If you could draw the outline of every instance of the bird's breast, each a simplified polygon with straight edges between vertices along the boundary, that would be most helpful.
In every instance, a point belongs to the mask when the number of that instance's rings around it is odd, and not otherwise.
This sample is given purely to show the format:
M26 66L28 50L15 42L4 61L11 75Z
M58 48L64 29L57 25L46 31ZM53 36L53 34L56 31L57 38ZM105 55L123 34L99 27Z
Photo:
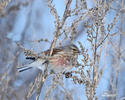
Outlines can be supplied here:
M50 64L52 64L56 66L66 66L70 64L69 61L70 63L70 57L68 56L57 56L50 58L50 61L49 59Z

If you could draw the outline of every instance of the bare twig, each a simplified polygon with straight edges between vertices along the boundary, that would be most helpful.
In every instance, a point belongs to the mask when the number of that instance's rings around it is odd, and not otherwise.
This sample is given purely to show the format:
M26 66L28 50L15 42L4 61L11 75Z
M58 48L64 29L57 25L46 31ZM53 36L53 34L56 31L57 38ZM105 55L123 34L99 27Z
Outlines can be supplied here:
M68 0L67 4L66 5L65 11L64 12L63 17L61 22L57 22L61 24L58 24L58 25L55 32L56 33L51 45L50 50L50 56L51 56L54 48L56 44L56 42L58 38L61 34L61 32L60 32L63 27L64 24L68 16L69 16L70 10L69 10L71 2L72 2L72 0Z

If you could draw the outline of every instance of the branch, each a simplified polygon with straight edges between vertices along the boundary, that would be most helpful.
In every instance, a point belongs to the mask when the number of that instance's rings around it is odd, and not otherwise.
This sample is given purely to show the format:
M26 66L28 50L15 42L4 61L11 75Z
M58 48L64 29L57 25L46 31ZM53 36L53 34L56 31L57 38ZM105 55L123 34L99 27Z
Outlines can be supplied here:
M37 55L34 51L25 49L21 44L17 43L16 43L18 47L19 45L19 49L20 47L23 51L25 55L25 56L30 57L34 57L35 59L38 58L38 53Z
M54 39L52 42L50 50L50 57L52 55L54 47L55 47L57 40L61 33L60 31L64 25L65 22L67 18L70 14L69 15L69 10L72 0L68 0L68 2L67 2L65 10L63 15L62 22L59 22L62 24L58 24L57 28L55 29L57 29L56 32Z
M97 47L96 47L97 49L100 45L104 44L103 43L109 35L109 33L108 33L105 38L100 42L102 43L99 43Z

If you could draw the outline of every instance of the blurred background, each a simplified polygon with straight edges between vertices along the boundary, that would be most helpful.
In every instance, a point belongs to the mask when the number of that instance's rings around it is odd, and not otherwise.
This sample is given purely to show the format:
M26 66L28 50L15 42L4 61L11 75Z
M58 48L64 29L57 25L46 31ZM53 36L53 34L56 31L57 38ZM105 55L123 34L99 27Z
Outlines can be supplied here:
M125 0L0 0L0 100L125 100L125 40ZM57 34L56 46L68 45L72 43L76 44L78 46L82 53L79 57L78 61L81 65L76 68L71 69L78 72L77 73L73 73L73 77L69 78L63 77L55 81L54 74L49 75L43 79L43 75L39 69L34 68L21 73L17 72L17 67L30 63L31 61L25 59L25 55L23 50L17 45L17 43L21 44L25 49L35 51L33 52L38 53L44 51L50 48Z

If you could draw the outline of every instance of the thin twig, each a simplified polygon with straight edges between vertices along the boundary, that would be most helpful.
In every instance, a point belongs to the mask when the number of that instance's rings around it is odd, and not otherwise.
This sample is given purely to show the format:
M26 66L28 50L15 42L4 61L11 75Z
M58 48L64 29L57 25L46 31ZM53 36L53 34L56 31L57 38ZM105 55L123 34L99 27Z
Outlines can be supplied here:
M105 37L101 42L101 44L100 42L96 48L98 49L103 43L109 35L109 32Z
M58 24L55 36L53 41L52 42L50 49L50 57L52 55L54 47L55 47L56 43L57 40L61 33L60 31L62 28L66 20L69 15L69 11L70 5L72 1L73 0L68 0L67 4L66 5L65 12L64 10L63 18L61 24Z

